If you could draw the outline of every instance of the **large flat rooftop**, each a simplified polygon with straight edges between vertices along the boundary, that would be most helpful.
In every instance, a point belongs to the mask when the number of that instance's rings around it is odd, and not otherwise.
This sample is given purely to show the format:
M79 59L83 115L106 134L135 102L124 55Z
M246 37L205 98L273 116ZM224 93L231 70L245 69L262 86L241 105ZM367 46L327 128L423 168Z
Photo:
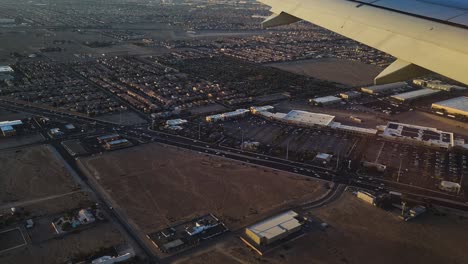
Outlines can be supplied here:
M287 232L296 228L301 225L296 218L299 215L293 211L288 211L284 213L265 220L261 222L251 226L247 228L258 236L268 238L268 239L273 238L283 233Z
M466 112L468 113L468 97L466 96L461 96L463 97L458 97L443 101L439 102L433 104L433 108L434 106L437 107L450 108Z
M309 125L314 125L329 126L333 120L334 120L335 116L325 114L313 113L305 111L295 110L291 110L283 119L286 121L295 122L300 124Z
M402 101L405 101L423 97L426 96L428 96L441 92L440 90L436 90L425 88L426 89L422 89L414 91L402 93L395 95L392 96L392 98Z

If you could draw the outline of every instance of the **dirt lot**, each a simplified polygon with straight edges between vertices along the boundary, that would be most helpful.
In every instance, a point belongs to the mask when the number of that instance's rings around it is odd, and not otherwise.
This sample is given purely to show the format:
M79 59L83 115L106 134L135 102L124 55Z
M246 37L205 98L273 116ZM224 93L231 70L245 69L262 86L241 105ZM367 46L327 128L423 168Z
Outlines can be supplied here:
M123 242L123 239L118 230L109 223L105 223L79 233L70 235L60 239L54 239L49 241L45 244L34 245L30 244L24 247L10 251L1 255L0 256L0 263L5 264L25 264L29 263L44 264L64 263L71 257L82 254L88 254L98 250L102 247L107 247L119 244Z
M49 146L37 146L35 147L26 148L15 150L10 150L0 151L0 167L3 171L0 175L0 198L1 204L43 198L48 196L62 194L77 190L80 188L74 181L62 162L55 155Z
M324 80L331 81L351 86L360 86L373 83L374 77L378 75L381 70L378 66L365 64L360 62L336 59L321 59L319 60L305 60L270 64L268 65L276 68L294 73L316 78Z
M212 263L328 263L422 263L430 264L447 263L467 263L468 257L465 244L468 233L467 229L468 219L452 216L437 216L429 214L411 222L402 222L395 214L378 209L363 202L354 197L350 193L346 193L340 200L325 207L312 211L312 215L317 217L330 224L329 228L324 231L316 230L303 237L291 242L284 246L275 250L261 258L236 239L226 242L223 246L179 262L179 264Z
M226 222L229 228L234 229L253 222L273 210L279 210L296 202L308 200L314 200L325 192L323 183L286 173L274 172L268 169L254 168L236 162L156 144L150 144L134 148L113 152L106 155L87 158L81 161L91 174L95 176L116 202L145 233L156 231L176 221L187 220L206 213L214 213Z

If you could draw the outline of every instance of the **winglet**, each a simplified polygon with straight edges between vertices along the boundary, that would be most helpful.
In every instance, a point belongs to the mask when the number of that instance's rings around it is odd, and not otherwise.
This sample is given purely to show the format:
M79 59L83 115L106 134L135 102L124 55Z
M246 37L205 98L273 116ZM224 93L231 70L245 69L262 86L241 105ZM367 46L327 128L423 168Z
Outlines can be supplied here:
M431 71L411 63L405 61L400 59L398 59L390 65L375 78L373 82L377 85L380 84L384 84L396 82L403 81L431 73Z
M303 20L301 19L284 12L279 13L281 14L274 14L266 19L266 20L262 22L262 28L267 28L279 26L286 25L297 22Z

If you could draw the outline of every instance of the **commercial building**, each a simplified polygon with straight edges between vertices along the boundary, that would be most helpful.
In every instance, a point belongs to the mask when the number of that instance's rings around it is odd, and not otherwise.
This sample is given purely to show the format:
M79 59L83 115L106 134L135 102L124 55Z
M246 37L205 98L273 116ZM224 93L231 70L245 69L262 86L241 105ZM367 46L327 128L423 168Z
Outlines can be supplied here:
M221 114L212 115L208 116L205 118L207 122L212 122L221 121L232 118L243 116L250 112L249 110L245 109L238 109L234 111Z
M357 197L362 200L370 204L375 205L375 201L376 197L373 195L369 193L361 191L358 191L357 193Z
M455 90L463 90L467 88L456 85L446 84L440 81L436 80L431 80L415 79L414 81L413 79L413 84L432 89L437 90L447 91L449 92Z
M116 140L120 138L120 135L118 134L109 134L111 135L106 135L97 137L97 141L100 143L107 143L105 142Z
M316 105L329 105L341 102L341 98L340 98L333 96L326 96L324 97L320 97L312 99L309 99L309 102Z
M126 139L117 139L119 140L115 140L106 142L105 147L108 150L115 150L121 148L126 147L131 145L130 141L129 141Z
M170 119L172 120L167 120L166 123L167 126L179 126L184 124L188 122L187 120L181 119Z
M263 112L273 110L274 108L273 106L267 105L268 106L264 106L258 107L254 106L250 107L250 110L252 114L256 114L260 112Z
M371 136L372 135L376 135L378 131L376 129L364 128L352 126L344 125L338 122L332 122L330 126L331 126L331 128L343 130L354 134L358 134Z
M386 138L391 139L405 141L418 144L446 149L448 149L454 146L454 137L453 133L441 131L435 128L424 127L407 124L393 122L389 122L381 135Z
M467 117L468 117L468 97L466 96L461 96L463 97L458 97L443 101L432 104L432 109L439 110L443 110L449 114L461 115Z
M10 136L14 136L16 134L16 130L11 126L7 125L8 126L1 126L0 129L3 135L3 136L7 137Z
M15 120L13 121L4 121L0 122L0 129L2 133L3 136L11 136L16 135L16 129L13 127L23 125L22 121L20 120Z
M391 98L395 99L399 101L405 102L413 100L424 97L433 95L438 93L442 91L438 90L435 90L426 88L427 89L422 89L414 91L408 92L403 93L391 96Z
M340 93L340 97L343 99L348 100L358 98L361 96L361 93L357 91L350 91L348 92Z
M0 81L4 81L13 79L12 73L13 75L14 71L10 66L0 66Z
M372 94L383 94L393 92L393 91L407 88L407 83L405 82L396 82L398 83L393 83L381 85L378 85L366 87L361 88L361 91L365 93Z
M305 111L297 110L292 110L287 114L283 117L283 121L294 124L306 126L311 126L315 125L322 126L328 126L332 123L335 118L335 116L325 114L313 113Z
M298 214L293 211L287 211L287 212L265 220L261 222L246 228L245 232L246 236L258 245L267 245L271 243L280 239L284 238L289 235L300 230L302 225L297 218Z

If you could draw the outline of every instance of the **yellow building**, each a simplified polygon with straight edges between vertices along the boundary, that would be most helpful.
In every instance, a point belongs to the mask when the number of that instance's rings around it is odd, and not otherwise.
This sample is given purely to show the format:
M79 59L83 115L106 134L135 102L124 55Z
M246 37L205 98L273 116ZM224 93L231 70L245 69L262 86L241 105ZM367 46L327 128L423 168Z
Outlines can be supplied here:
M461 97L453 98L451 99L435 103L432 104L432 109L439 110L443 110L447 112L449 114L454 114L458 115L467 116L468 118L468 98L467 96L463 96Z

